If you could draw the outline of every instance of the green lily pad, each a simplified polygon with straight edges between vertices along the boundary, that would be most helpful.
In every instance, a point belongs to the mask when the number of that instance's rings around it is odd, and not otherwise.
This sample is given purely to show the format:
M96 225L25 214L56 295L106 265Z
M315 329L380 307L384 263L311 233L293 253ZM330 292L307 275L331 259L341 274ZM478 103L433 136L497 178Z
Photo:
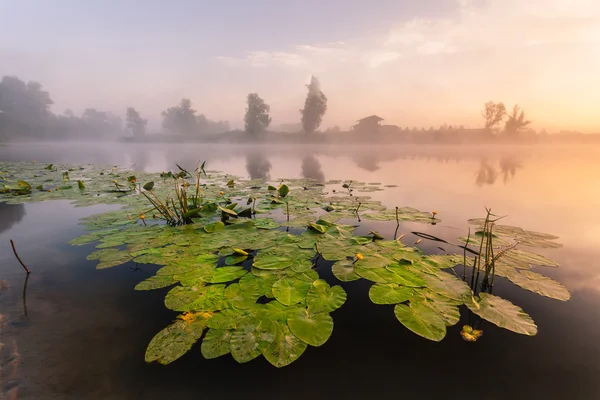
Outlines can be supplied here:
M230 340L232 336L232 330L224 329L209 329L201 344L201 352L205 359L213 359L230 353Z
M176 284L178 281L171 276L167 275L154 275L139 283L135 286L134 290L143 291L148 290L152 290L167 287Z
M412 287L425 287L426 285L425 280L415 273L411 271L404 266L400 264L390 265L384 267L388 270L393 272L396 276L392 282L405 286Z
M293 260L290 256L280 255L271 254L267 252L261 252L254 258L253 267L260 269L269 270L275 270L284 269L289 267L293 264Z
M207 224L203 228L205 232L209 233L213 233L223 229L225 228L225 224L221 221L215 221L215 222Z
M431 308L441 316L447 326L452 326L459 322L460 318L460 313L458 307L460 303L440 295L427 289L417 292L410 300L411 304L419 303Z
M275 367L280 368L288 365L295 361L303 354L307 347L307 344L296 337L289 329L287 325L277 325L277 333L272 343L263 353L264 357Z
M560 265L555 261L540 255L522 250L512 249L507 251L497 260L496 264L523 269L528 269L532 266L538 266L557 267Z
M423 273L422 277L426 283L426 287L432 291L448 298L460 301L471 295L471 289L467 284L453 275L445 272L440 271L434 276Z
M331 312L341 307L346 302L347 294L341 286L335 286L331 287L323 280L316 280L312 285L306 296L306 303L310 312L316 313L323 312Z
M239 363L245 363L261 355L263 351L266 351L275 339L277 332L275 323L266 319L261 319L247 318L232 334L230 341L230 348L233 358Z
M184 321L177 321L162 330L150 341L145 354L145 362L151 362L155 361L165 365L170 363L178 359L190 350L193 345L200 339L204 328L203 321L195 321L191 323Z
M440 341L446 336L446 324L440 315L432 309L419 303L409 303L411 305L397 304L394 309L395 316L404 326L416 334L433 341Z
M272 288L274 297L281 303L288 306L299 303L306 298L308 292L311 287L311 283L294 277L284 277L274 283Z
M508 278L510 281L524 289L528 290L543 296L563 301L569 300L571 296L569 292L562 284L540 274L530 271L522 270L509 275Z
M521 334L532 336L537 334L537 327L531 317L520 308L516 306L509 301L487 293L481 293L478 299L474 299L465 303L470 310L475 314L488 321L502 328Z
M353 260L341 260L343 261L338 261L333 264L332 268L332 272L338 280L344 282L348 282L358 280L362 278L357 274L355 270Z
M372 286L369 291L369 297L374 304L397 304L402 303L408 300L413 296L414 292L412 288L392 283L386 283L382 284L376 284Z
M288 325L292 333L301 340L309 345L317 347L323 345L329 338L333 331L333 321L331 317L328 313L312 313L308 310L303 308L295 308L290 310L288 317Z
M230 309L225 309L213 315L206 323L207 327L212 329L219 330L231 330L236 328L241 318L244 314L241 313L240 310Z
M211 276L205 281L208 283L224 283L232 281L237 279L245 275L248 271L241 267L229 266L227 267L223 267L217 268L213 270Z

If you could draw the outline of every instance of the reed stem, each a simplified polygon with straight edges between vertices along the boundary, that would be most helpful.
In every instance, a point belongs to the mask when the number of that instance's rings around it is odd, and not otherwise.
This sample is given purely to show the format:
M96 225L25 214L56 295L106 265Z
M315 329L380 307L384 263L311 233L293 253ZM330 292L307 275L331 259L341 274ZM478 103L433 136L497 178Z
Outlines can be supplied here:
M31 272L28 268L23 262L19 256L16 250L14 243L12 239L10 239L10 242L14 253L17 259L27 273L29 275Z

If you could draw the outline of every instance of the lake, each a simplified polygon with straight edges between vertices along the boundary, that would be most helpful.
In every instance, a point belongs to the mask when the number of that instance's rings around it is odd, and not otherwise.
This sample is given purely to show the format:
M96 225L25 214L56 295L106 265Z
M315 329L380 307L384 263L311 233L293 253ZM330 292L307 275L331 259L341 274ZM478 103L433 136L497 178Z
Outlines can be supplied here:
M483 336L475 343L466 343L459 334L464 321L448 329L446 338L438 343L425 340L406 329L394 316L393 306L373 305L368 296L370 283L363 280L343 284L349 300L332 315L336 325L330 340L320 348L311 347L294 363L278 370L262 358L240 365L229 356L205 361L197 344L190 352L167 367L143 362L148 341L177 315L162 304L168 288L152 291L133 291L133 287L158 269L131 263L100 271L87 258L92 246L70 247L66 242L84 233L79 218L117 208L108 204L76 209L64 201L11 205L0 203L0 376L3 396L25 399L239 398L284 399L440 398L519 399L600 399L600 201L600 148L596 146L341 146L213 146L198 144L40 143L0 145L0 161L120 165L151 172L176 170L175 163L193 170L198 160L206 160L207 168L245 177L279 179L305 177L322 181L344 179L398 185L370 195L389 207L410 206L425 211L436 211L443 222L436 225L404 223L399 228L409 246L419 238L410 232L423 232L450 241L467 234L467 219L485 217L485 205L500 215L507 215L505 223L558 236L564 247L539 251L560 263L560 268L543 268L544 274L564 284L571 293L571 300L563 302L539 296L515 286L499 277L493 291L523 308L537 322L538 334L529 338L483 323ZM359 231L374 229L389 239L394 235L396 223L363 221ZM9 240L14 239L21 258L33 271L27 283L26 308L23 299L24 272L12 253ZM439 242L424 240L417 245L426 252L438 252ZM464 320L468 311L461 307Z

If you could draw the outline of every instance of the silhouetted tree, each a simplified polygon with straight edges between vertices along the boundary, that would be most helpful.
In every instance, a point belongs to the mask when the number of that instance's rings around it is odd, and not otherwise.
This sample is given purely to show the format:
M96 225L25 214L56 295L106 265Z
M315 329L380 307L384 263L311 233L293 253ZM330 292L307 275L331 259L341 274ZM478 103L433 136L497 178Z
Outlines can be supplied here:
M192 105L190 99L182 99L177 107L171 107L161 113L164 119L162 125L165 130L178 134L192 134L196 132L197 124L196 115L195 117L196 110L192 109Z
M489 130L501 123L504 118L506 114L506 108L502 102L496 103L490 101L484 104L484 110L482 111L482 115L485 120L485 129Z
M520 130L530 124L531 124L531 121L525 119L525 115L523 110L521 110L519 106L515 105L505 124L505 133L509 135L514 135Z
M13 76L4 76L0 82L0 137L15 137L24 135L31 136L39 136L43 135L52 116L49 108L53 103L48 92L43 90L40 83L32 81L26 83L18 78Z
M245 131L251 134L256 134L264 131L270 125L271 121L269 114L270 110L270 106L265 103L263 99L259 97L257 93L250 93L247 97L247 107L244 120L245 122Z
M308 90L307 99L306 97L304 108L300 111L302 115L301 120L304 132L308 134L312 133L317 130L327 109L327 99L323 92L320 89L320 85L318 79L312 75L310 84L306 85Z
M143 136L146 132L147 120L141 118L139 113L132 107L128 107L126 113L126 125L129 130L133 135L134 137L138 137Z

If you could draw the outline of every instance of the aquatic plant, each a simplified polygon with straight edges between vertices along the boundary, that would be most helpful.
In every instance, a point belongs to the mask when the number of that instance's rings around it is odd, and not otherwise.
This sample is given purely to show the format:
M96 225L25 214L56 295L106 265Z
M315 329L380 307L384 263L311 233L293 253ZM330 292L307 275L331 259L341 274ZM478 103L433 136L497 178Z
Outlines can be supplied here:
M497 219L489 210L486 219L469 220L477 229L466 238L459 238L462 248L455 254L426 255L418 248L405 245L400 238L389 240L373 230L367 235L354 235L356 225L348 225L348 221L356 221L359 208L363 219L394 222L397 226L406 221L433 224L440 222L436 212L424 212L408 207L388 208L367 196L353 194L383 190L378 183L330 181L323 183L305 179L286 179L276 184L262 180L250 180L198 168L193 175L180 166L178 173L150 174L139 172L134 176L127 170L112 167L51 165L47 168L29 163L0 163L0 168L6 181L27 183L29 190L5 190L0 192L0 201L11 203L68 198L77 206L105 203L126 206L121 209L84 218L82 222L90 232L71 241L72 245L95 244L96 249L87 258L98 261L98 270L129 263L161 265L156 274L136 284L135 290L169 289L165 297L165 306L178 314L172 323L154 336L146 350L145 361L167 364L177 360L198 342L203 356L208 359L230 354L240 364L261 356L277 367L283 367L297 360L308 347L319 347L328 341L334 329L333 315L346 301L345 283L362 279L371 282L368 297L374 304L394 305L394 314L401 324L421 337L434 341L443 340L449 327L460 322L460 307L465 306L482 319L519 334L535 335L538 327L521 308L492 293L495 276L505 277L519 286L545 296L561 300L569 299L568 291L559 283L530 270L532 265L558 266L555 262L537 254L522 250L518 246L557 248L554 236L497 224ZM482 336L477 326L470 323L460 334L467 340L473 341ZM84 182L83 186L74 187L63 182L63 171L70 171L69 181ZM322 280L323 269L330 269L337 282ZM454 270L461 264L464 268L462 277ZM421 234L419 239L433 239L431 235ZM471 277L466 277L466 265L471 269Z

